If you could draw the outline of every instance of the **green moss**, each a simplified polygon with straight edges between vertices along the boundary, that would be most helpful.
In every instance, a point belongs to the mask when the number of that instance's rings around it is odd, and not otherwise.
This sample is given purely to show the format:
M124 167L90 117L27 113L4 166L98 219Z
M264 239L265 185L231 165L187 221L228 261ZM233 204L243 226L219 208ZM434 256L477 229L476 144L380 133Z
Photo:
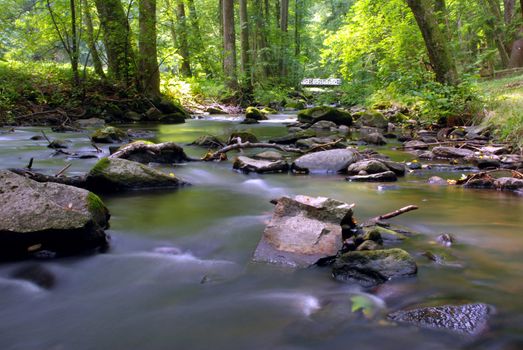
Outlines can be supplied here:
M267 115L272 114L276 114L279 112L274 109L269 107L264 107L260 112L263 114Z
M103 158L97 162L94 167L90 170L89 175L101 175L110 165L110 160L107 158Z
M384 240L388 241L405 240L407 237L404 235L395 231L381 227L382 226L373 226L369 228L365 228L365 234L364 239L373 239L369 237L371 237L377 235L378 235Z
M260 110L254 107L248 107L245 114L247 119L262 120L266 120L267 118Z
M102 213L106 211L106 208L104 204L100 198L95 194L91 192L89 192L87 196L87 204L88 210L92 213Z

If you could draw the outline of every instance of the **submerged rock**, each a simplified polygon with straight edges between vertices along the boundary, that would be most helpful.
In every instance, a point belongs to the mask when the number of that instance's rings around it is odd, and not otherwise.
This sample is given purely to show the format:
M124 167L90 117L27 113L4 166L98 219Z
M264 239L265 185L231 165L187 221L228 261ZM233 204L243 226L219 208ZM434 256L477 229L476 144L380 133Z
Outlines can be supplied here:
M278 200L272 217L265 229L254 255L254 261L267 262L288 265L295 267L306 267L312 265L321 258L336 254L342 245L342 222L352 222L352 210L350 205L333 199L320 197L316 198L304 196L296 196L295 198L283 197Z
M12 278L24 280L31 282L43 288L47 289L51 289L55 285L56 281L55 275L41 264L32 264L17 269L12 273L10 275Z
M333 122L337 125L343 125L352 126L352 116L347 112L338 109L333 107L325 106L320 106L309 109L303 110L298 113L298 121L304 123L308 123L313 124L320 121L329 121Z
M487 304L477 303L476 304L454 305L450 305L431 307L416 308L408 310L403 310L392 313L388 315L389 319L399 322L411 324L422 328L443 330L465 335L470 335L474 336L479 334L487 328L490 312L490 308Z
M333 150L321 151L302 156L295 160L292 167L313 172L345 172L348 166L356 162L360 159L360 156L356 150L350 149L335 149Z
M139 189L170 188L177 188L188 184L171 173L169 175L139 163L123 159L113 158L104 158L99 161L91 170L87 175L86 181L87 187L95 191L110 192Z
M347 282L355 282L365 287L372 287L384 283L389 280L394 278L409 277L417 274L417 266L412 256L404 250L395 248L394 249L367 251L348 252L338 257L334 263L333 268L333 277L337 280Z
M120 129L111 126L107 126L94 132L91 136L92 142L103 143L119 143L129 138L126 132Z
M171 142L156 144L146 141L137 141L122 147L116 152L109 157L113 159L116 158L124 159L145 164L152 163L173 164L190 160L188 156L185 153L182 147L173 142Z
M288 172L289 166L286 161L280 160L275 161L263 160L258 160L243 156L240 156L234 161L233 168L241 171L247 173L253 172L260 173L277 173Z
M48 251L60 255L66 255L105 246L107 242L107 237L104 231L108 226L109 212L100 199L94 193L75 187L54 183L40 183L6 170L0 170L0 236L0 260L23 258L29 257L41 251Z

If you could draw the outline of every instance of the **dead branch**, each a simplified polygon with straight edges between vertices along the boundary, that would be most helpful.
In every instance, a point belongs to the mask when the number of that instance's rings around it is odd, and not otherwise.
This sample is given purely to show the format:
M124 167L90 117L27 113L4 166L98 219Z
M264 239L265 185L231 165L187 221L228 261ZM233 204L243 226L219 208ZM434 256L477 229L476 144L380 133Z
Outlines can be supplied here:
M413 205L409 205L409 206L404 207L389 213L384 214L370 219L366 221L361 225L365 227L376 225L379 221L384 220L390 219L408 212L419 209L417 206Z
M68 164L57 173L56 172L55 177L59 177L65 173L72 165L72 163L70 163Z
M39 173L29 171L26 169L7 169L10 171L17 174L28 178L37 182L44 183L49 183L47 182L56 183L82 188L87 188L86 176L74 177L61 177L46 175Z
M269 143L256 143L246 142L242 143L241 140L238 140L238 143L227 146L213 153L208 153L201 159L205 161L219 160L222 154L225 154L233 150L249 149L256 148L267 148L279 150L283 152L297 153L304 154L303 150L295 148L285 147L280 145Z
M332 142L315 146L305 152L306 153L312 153L317 151L318 150L325 150L325 148L330 148L335 146L344 141L344 140L345 139L341 138L337 140Z

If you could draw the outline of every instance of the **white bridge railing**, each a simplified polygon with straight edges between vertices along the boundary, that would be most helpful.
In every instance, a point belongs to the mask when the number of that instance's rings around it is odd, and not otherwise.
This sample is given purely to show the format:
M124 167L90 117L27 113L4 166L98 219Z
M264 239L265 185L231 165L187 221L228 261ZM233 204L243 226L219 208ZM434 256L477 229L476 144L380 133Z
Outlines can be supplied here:
M315 86L319 87L324 86L339 86L342 84L342 80L337 78L321 79L311 78L307 78L302 80L301 85L304 86Z

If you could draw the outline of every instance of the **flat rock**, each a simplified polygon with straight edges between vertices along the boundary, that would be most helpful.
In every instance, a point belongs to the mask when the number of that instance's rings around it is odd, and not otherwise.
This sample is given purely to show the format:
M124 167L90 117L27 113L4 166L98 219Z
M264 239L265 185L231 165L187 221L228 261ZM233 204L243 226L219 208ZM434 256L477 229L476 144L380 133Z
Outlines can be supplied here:
M442 158L461 158L470 157L474 156L474 152L471 150L466 149L462 148L448 147L441 146L439 147L435 147L432 149L432 153L433 153L435 157Z
M441 330L449 331L455 333L474 336L478 335L487 328L490 312L490 308L487 304L477 303L476 304L450 305L431 307L416 308L407 310L403 310L388 314L388 316L391 320L403 323L411 324L421 328Z
M386 282L391 279L414 276L417 272L417 266L412 256L402 249L395 248L392 249L369 251L350 252L343 254L337 258L333 266L333 277L337 280L345 282L355 282L365 287L372 287Z
M356 182L392 182L397 181L397 177L395 173L391 171L386 171L384 172L367 175L360 175L350 176L346 178L347 181Z
M171 142L156 144L146 141L137 141L124 146L123 146L109 157L113 159L116 158L124 159L145 164L152 163L169 164L173 164L188 161L189 157L185 153L182 147L173 142Z
M261 160L249 158L250 157L241 156L237 157L233 164L233 168L241 171L247 173L253 172L260 173L281 173L286 172L290 169L288 163L283 160L272 161L268 160Z
M328 256L335 255L342 246L342 232L341 225L342 221L352 222L352 210L350 205L336 200L322 197L315 198L304 196L296 196L295 198L283 197L278 200L271 219L265 229L254 255L254 261L275 263L297 267L307 267L313 264L321 258Z
M321 151L302 156L295 160L293 165L298 168L307 170L311 172L343 172L353 163L359 160L360 156L356 150L348 149L335 149L333 150Z
M283 160L283 156L279 152L273 151L264 151L266 152L262 152L255 155L254 158L263 160L267 160L274 161Z
M87 175L86 181L89 188L96 191L107 192L114 192L139 189L172 188L177 188L188 184L171 173L169 175L147 166L140 163L118 158L103 158L93 167Z
M409 141L404 143L404 145L403 145L405 149L425 150L427 150L429 147L425 142L417 140L412 140L414 141Z
M107 209L99 198L91 192L75 187L54 183L39 183L6 170L0 170L0 237L0 260L29 257L41 251L49 251L65 255L76 253L85 250L92 249L106 245L107 236L103 230L108 227L109 213Z

